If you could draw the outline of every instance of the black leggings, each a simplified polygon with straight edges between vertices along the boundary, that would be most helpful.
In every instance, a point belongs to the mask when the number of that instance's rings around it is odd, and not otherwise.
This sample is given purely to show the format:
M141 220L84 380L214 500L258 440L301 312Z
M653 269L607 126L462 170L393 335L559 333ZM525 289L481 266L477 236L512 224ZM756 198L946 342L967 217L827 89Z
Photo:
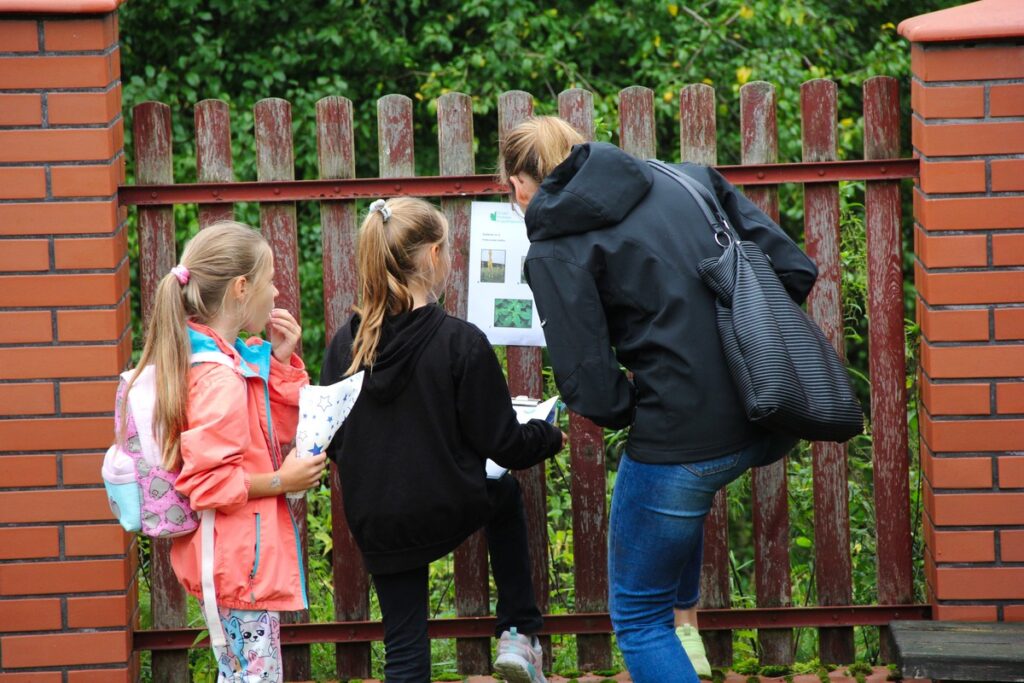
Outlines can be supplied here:
M488 480L487 484L491 505L490 519L485 520L485 532L491 564L498 595L496 637L514 625L520 633L531 634L538 632L544 623L537 607L532 584L525 517L519 485L513 475L507 474L496 480ZM427 627L429 594L428 566L424 565L401 573L372 575L381 608L384 631L386 683L428 683L431 679L431 655Z

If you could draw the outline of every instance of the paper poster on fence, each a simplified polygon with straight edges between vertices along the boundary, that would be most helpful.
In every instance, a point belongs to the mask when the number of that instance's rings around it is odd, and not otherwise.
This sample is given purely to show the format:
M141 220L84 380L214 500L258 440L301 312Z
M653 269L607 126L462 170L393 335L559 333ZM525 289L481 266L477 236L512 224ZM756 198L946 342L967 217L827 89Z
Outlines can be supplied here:
M471 219L468 279L468 320L484 331L491 343L499 345L544 346L544 338L532 293L526 282L523 269L529 244L523 219L515 214L508 202L472 202L471 207Z

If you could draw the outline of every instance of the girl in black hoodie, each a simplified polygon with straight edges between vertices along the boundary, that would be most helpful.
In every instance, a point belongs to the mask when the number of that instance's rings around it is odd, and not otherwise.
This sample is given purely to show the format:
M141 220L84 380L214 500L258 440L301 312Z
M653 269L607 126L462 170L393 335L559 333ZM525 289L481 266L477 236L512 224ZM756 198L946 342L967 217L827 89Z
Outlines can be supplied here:
M541 649L535 636L543 624L534 599L521 494L516 479L508 474L494 480L486 478L485 461L489 458L510 469L527 469L560 451L566 438L556 427L538 419L519 425L501 369L486 336L472 324L446 314L436 301L451 269L447 221L437 209L421 199L401 198L374 202L361 228L357 253L360 302L350 321L337 332L326 353L320 382L327 385L363 369L366 373L361 394L327 452L339 469L346 517L378 594L384 627L386 683L428 683L432 664L427 629L429 563L446 555L478 529L484 527L498 595L496 637L500 638L495 668L509 681L525 683L543 682Z

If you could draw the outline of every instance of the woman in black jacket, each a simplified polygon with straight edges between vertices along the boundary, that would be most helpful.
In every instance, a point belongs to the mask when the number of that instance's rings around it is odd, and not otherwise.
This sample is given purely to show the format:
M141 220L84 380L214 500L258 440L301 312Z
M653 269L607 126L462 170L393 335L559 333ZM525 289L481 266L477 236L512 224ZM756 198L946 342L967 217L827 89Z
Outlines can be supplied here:
M386 683L429 683L431 670L430 643L427 633L428 564L452 551L477 529L484 527L498 594L496 636L500 638L495 668L513 683L544 683L541 648L535 635L543 625L532 588L524 512L517 480L507 473L496 479L487 479L484 462L489 458L506 468L527 469L560 451L566 436L542 419L518 423L500 366L485 335L470 323L447 315L436 302L436 292L443 291L450 265L447 221L437 209L421 199L404 198L373 202L360 231L358 250L360 305L348 324L339 329L326 352L320 383L331 384L362 369L365 373L360 396L327 451L339 469L347 521L372 579L380 602L384 632Z
M501 175L512 188L514 202L523 210L531 245L524 268L536 301L559 391L570 408L607 428L631 428L613 496L609 538L610 611L617 638L633 680L639 683L689 683L711 673L695 626L705 517L716 492L748 469L784 455L763 430L748 421L727 368L715 322L715 298L696 274L698 261L722 253L700 209L684 189L643 162L606 143L585 143L575 130L556 117L538 117L522 123L503 141ZM793 299L802 303L816 280L817 268L787 235L713 169L684 163L677 168L714 191L741 239L755 241L764 251Z

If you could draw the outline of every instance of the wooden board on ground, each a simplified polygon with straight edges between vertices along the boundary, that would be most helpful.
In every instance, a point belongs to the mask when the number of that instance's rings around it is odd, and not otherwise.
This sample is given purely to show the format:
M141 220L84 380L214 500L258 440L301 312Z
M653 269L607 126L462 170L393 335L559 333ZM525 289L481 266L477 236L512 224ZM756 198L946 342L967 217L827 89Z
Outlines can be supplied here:
M901 672L907 677L934 678L945 681L1024 682L1024 623L981 623L967 622L899 621L890 623L890 631Z

